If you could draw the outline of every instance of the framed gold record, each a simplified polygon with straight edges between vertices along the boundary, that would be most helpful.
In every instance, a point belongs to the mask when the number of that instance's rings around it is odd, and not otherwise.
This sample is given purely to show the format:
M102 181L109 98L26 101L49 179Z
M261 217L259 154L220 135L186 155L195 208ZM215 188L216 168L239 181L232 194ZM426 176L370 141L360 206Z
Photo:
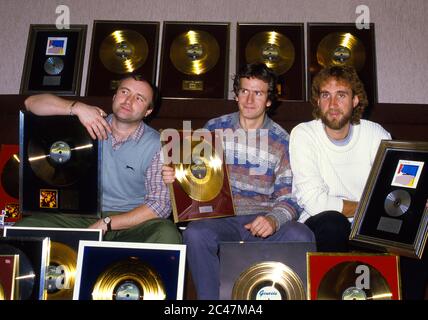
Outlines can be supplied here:
M28 227L23 227L9 226L4 229L5 237L33 238L46 237L50 238L50 257L46 272L45 280L47 293L46 300L72 300L75 281L78 249L80 240L102 241L102 231L98 229L62 228Z
M307 262L308 300L401 300L401 286L399 270L399 257L391 254L346 253L321 253L309 252L307 255Z
M25 60L20 89L20 94L52 93L59 95L75 96L80 95L80 90L86 37L87 25L70 25L70 29L59 29L54 25L45 25L31 24L29 32Z
M103 241L99 242L91 241L80 241L78 253L76 280L73 296L73 300L181 300L183 296L183 290L186 246L182 245L147 243L136 243Z
M229 33L230 23L210 23L174 22L166 21L163 26L163 35L161 59L160 77L159 84L163 97L184 98L227 98L228 82L227 76L228 72Z
M307 23L307 65L308 71L307 75L308 81L308 98L310 99L312 80L315 76L322 68L335 65L348 65L354 67L364 85L370 105L377 103L377 80L376 63L375 40L375 25L371 22L368 29L357 29L355 23Z
M280 100L286 100L305 101L305 94L304 41L304 27L303 23L276 24L246 23L237 23L237 50L236 54L237 60L236 66L238 71L245 63L264 63L270 68L274 70L278 77L278 96Z
M176 180L169 185L173 208L174 223L207 218L215 218L235 215L233 200L225 158L222 147L222 138L216 133L202 129L194 131L179 131L164 129L161 134L162 150L165 164L172 165L175 169Z
M151 83L155 83L157 61L159 28L159 22L120 21L98 20L94 20L88 73L86 85L86 95L101 96L112 96L117 88L118 82L126 76L131 75L139 77L143 77Z
M428 236L428 142L388 140L383 140L380 145L355 215L351 231L350 238L355 244L369 247L375 249L421 259L425 248Z

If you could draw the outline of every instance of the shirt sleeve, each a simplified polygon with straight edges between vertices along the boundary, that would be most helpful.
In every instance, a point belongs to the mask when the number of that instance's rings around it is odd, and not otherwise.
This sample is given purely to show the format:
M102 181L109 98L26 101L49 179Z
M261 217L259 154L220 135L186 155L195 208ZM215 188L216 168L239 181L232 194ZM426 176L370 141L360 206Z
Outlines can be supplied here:
M153 157L151 166L148 167L146 173L145 187L147 192L144 200L144 204L149 207L161 218L168 218L171 213L171 205L170 194L168 186L163 182L162 177L162 163L160 159L160 151L158 151Z
M280 157L274 173L275 177L273 198L274 196L274 205L271 212L266 215L271 216L276 220L278 228L288 221L297 220L302 210L297 203L297 200L292 193L292 183L293 177L290 165L288 147L288 140L285 140L281 146L282 148Z

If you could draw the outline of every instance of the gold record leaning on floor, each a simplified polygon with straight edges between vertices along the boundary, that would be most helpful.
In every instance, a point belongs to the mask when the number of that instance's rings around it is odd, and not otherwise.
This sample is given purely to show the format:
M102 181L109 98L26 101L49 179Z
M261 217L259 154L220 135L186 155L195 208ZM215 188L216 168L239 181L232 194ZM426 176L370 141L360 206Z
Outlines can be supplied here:
M50 261L47 272L46 280L47 286L47 300L71 300L73 296L73 292L75 280L77 257L77 252L67 245L57 242L51 242Z
M365 52L365 48L362 42L355 36L350 33L342 32L333 32L324 37L320 42L317 49L317 61L321 66L326 67L337 65L341 66L345 65L354 67L358 72L362 69L365 63L366 56Z
M194 141L188 138L191 148L191 152L184 154L183 149L181 151L182 157L181 155L182 162L174 165L175 169L175 174L177 181L190 198L194 200L204 202L212 200L219 194L222 189L224 176L222 159L215 151L212 145L205 141ZM183 147L185 143L183 140Z
M200 30L190 30L180 34L172 42L170 50L170 58L176 69L185 74L190 75L201 75L212 69L218 62L220 54L220 49L217 40L208 32Z
M164 285L160 276L155 270L135 257L130 257L126 260L122 260L112 265L99 275L93 288L92 297L93 300L163 300L167 297Z
M322 300L388 300L392 299L392 293L387 282L377 269L365 263L357 261L353 261L351 262L343 262L336 265L327 272L322 279L318 288L317 299ZM358 279L361 275L357 272L357 267L363 267L368 269L370 277L366 284L368 287L364 288L357 285Z
M148 56L148 45L146 39L139 33L133 30L116 30L106 37L102 42L99 51L99 56L102 63L109 71L120 74L130 73L141 67L145 62Z
M265 63L267 67L271 68L279 75L281 75L288 71L293 65L295 58L295 49L290 39L281 33L273 31L266 31L264 32L259 32L252 37L247 44L245 50L245 55L247 63Z
M290 268L281 262L267 261L265 262L257 263L242 272L234 285L232 292L232 300L306 300L305 291L303 283L299 276Z

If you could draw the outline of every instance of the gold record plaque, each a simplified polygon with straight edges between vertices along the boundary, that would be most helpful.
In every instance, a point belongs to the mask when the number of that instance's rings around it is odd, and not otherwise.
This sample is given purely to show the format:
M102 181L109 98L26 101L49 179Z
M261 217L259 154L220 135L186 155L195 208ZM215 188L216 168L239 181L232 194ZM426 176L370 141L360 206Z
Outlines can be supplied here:
M174 167L176 179L170 186L171 195L173 204L174 222L181 222L206 218L214 218L228 216L232 216L235 214L227 170L221 145L221 138L217 135L211 132L207 131L207 136L201 137L194 136L191 132L185 131L180 132L180 137L174 136L168 136L168 130L163 130L162 134L164 158L164 162ZM178 140L174 142L174 138Z
M368 29L357 29L354 23L334 23L330 24L324 23L308 23L308 53L307 57L308 73L308 95L310 95L312 80L315 76L322 68L332 66L353 66L356 70L360 78L364 85L370 106L377 102L377 88L375 42L375 35L374 24L370 24Z
M227 84L229 32L229 23L192 23L164 22L163 45L160 84L161 91L164 97L187 98L225 98L227 95Z
M303 24L254 24L238 23L237 46L237 70L247 63L264 63L276 73L278 77L278 86L277 88L279 99L284 100L292 100L301 101L305 100L304 73L304 61L302 57L304 56L303 35L304 31Z
M310 300L399 300L401 296L399 269L399 257L395 255L385 254L329 253L307 253L308 273L308 295Z
M154 83L156 74L156 68L158 45L159 22L113 21L108 21L96 20L94 24L86 92L87 95L106 96L112 96L117 88L119 80L129 75L140 77Z

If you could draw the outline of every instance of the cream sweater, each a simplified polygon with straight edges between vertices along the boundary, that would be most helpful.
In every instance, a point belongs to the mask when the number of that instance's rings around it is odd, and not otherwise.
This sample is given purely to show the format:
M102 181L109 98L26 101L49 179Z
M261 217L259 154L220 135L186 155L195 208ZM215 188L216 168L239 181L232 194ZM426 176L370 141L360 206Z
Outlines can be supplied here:
M292 190L297 199L298 203L304 210L300 216L299 221L303 222L310 217L324 211L331 210L342 212L343 200L359 201L372 166L377 150L382 139L391 139L390 134L379 124L365 120L361 120L359 125L354 125L352 136L347 145L337 146L330 141L325 131L321 120L314 120L309 122L299 124L292 131L290 137L290 159L293 176Z

